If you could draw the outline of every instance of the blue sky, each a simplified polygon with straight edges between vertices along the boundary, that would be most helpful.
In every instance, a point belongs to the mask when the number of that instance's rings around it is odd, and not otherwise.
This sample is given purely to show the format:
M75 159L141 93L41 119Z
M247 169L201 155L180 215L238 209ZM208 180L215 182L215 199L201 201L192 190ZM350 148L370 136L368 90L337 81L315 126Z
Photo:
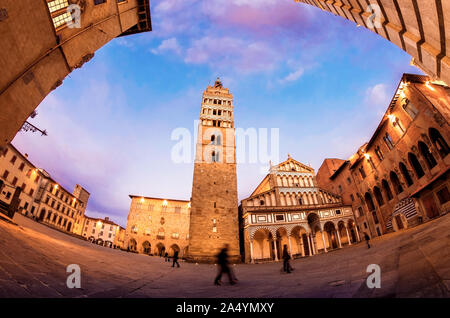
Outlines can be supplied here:
M182 126L193 132L194 122L199 116L202 91L219 76L234 95L236 128L280 128L280 160L286 159L288 152L294 158L317 169L326 157L347 158L372 135L383 114L403 73L420 73L416 68L409 66L410 56L394 45L375 34L344 19L292 0L153 0L151 4L153 32L113 40L97 52L92 60L66 78L64 84L46 98L37 109L39 115L29 121L48 131L49 136L45 137L30 133L19 132L13 143L37 165L45 169L67 189L72 190L77 182L91 192L87 215L99 217L109 216L125 227L130 201L128 194L184 199L189 199L191 194L193 163L176 164L171 159L171 149L177 143L171 139L172 130ZM238 166L238 191L240 200L249 195L264 176L261 172L262 163L255 164L243 163Z

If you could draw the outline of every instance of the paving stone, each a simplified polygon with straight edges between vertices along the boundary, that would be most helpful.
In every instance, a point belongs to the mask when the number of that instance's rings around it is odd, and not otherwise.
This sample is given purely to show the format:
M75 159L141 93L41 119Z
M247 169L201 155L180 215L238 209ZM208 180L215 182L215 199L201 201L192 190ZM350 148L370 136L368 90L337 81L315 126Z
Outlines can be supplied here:
M100 247L64 234L19 216L13 220L22 227L0 221L0 241L2 245L0 252L0 297L214 297L236 298L255 297L332 297L449 297L450 287L450 259L447 234L450 229L450 214L415 228L373 239L373 246L370 250L362 243L324 254L294 260L290 263L296 269L290 274L281 273L282 263L242 264L233 267L239 280L238 285L230 286L226 277L222 278L223 286L213 286L213 280L217 272L217 266L182 262L180 268L173 268L162 258L136 254ZM81 269L81 289L69 289L66 284L67 275L66 268L68 264L78 264ZM368 275L366 269L369 264L378 264L381 269L381 288L368 289L366 282Z

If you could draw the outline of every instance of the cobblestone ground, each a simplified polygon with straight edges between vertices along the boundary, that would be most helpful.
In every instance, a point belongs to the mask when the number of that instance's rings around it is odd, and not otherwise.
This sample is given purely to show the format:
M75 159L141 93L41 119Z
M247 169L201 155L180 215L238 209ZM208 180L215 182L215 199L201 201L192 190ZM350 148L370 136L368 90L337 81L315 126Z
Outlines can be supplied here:
M281 263L241 264L234 267L240 282L236 285L214 286L212 282L216 273L215 265L198 265L181 262L181 268L173 268L161 258L124 252L94 245L46 227L20 215L16 215L15 220L19 226L0 221L0 297L231 297L450 297L450 214L418 227L387 235L373 240L373 248L369 249L362 243L324 254L292 261L295 272L289 274L280 273ZM78 264L81 269L81 289L66 288L66 267L70 264ZM366 284L366 269L369 264L378 264L381 268L381 288L369 289Z

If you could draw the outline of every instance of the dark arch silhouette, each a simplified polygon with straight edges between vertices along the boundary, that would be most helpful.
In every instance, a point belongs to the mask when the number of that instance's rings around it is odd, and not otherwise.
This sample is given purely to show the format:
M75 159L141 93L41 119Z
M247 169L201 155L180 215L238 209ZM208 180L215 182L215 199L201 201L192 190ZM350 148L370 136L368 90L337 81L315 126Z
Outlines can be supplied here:
M400 162L399 167L402 174L405 180L408 187L412 185L414 183L412 178L406 166L403 162Z
M383 199L381 191L379 187L377 186L375 186L373 190L375 198L379 206L385 205L384 204L384 199Z
M439 154L443 160L450 152L450 149L447 143L438 130L434 128L429 128L429 136L433 144L436 148L438 150Z
M408 158L409 162L413 168L416 174L418 179L419 179L425 175L425 173L417 157L412 153L408 153Z
M399 194L403 192L403 188L401 184L397 174L395 172L391 171L390 174L391 183L392 183L394 190L396 194Z
M382 186L386 194L386 196L388 199L389 202L392 198L393 200L393 195L388 182L387 180L383 179L382 182Z
M424 158L427 165L430 170L437 165L437 163L433 155L428 147L424 142L420 141L419 140L418 147L420 152L423 157Z

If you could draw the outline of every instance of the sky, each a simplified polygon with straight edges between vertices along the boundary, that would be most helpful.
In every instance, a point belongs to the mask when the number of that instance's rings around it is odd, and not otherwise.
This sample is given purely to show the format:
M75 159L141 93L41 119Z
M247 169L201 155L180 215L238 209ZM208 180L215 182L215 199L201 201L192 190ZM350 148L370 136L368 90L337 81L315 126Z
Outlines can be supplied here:
M48 136L19 132L13 141L14 145L36 165L47 171L63 186L71 192L77 182L91 193L86 214L93 217L108 217L125 227L131 199L128 194L190 200L192 187L193 161L182 163L173 161L172 152L178 141L171 138L175 130L180 128L194 135L195 122L199 117L202 93L218 76L234 96L234 111L235 127L245 129L279 129L278 147L274 147L279 162L285 160L289 153L294 159L311 166L317 171L325 158L348 158L365 142L369 140L385 112L403 73L423 73L409 65L411 57L396 46L368 30L342 18L316 8L289 0L152 0L151 7L153 31L112 40L97 52L91 61L69 75L61 86L46 97L37 109L38 115L28 121L48 131ZM239 201L249 196L267 172L268 159L261 155L255 164L246 160L237 166ZM194 156L194 142L192 136L191 151Z

